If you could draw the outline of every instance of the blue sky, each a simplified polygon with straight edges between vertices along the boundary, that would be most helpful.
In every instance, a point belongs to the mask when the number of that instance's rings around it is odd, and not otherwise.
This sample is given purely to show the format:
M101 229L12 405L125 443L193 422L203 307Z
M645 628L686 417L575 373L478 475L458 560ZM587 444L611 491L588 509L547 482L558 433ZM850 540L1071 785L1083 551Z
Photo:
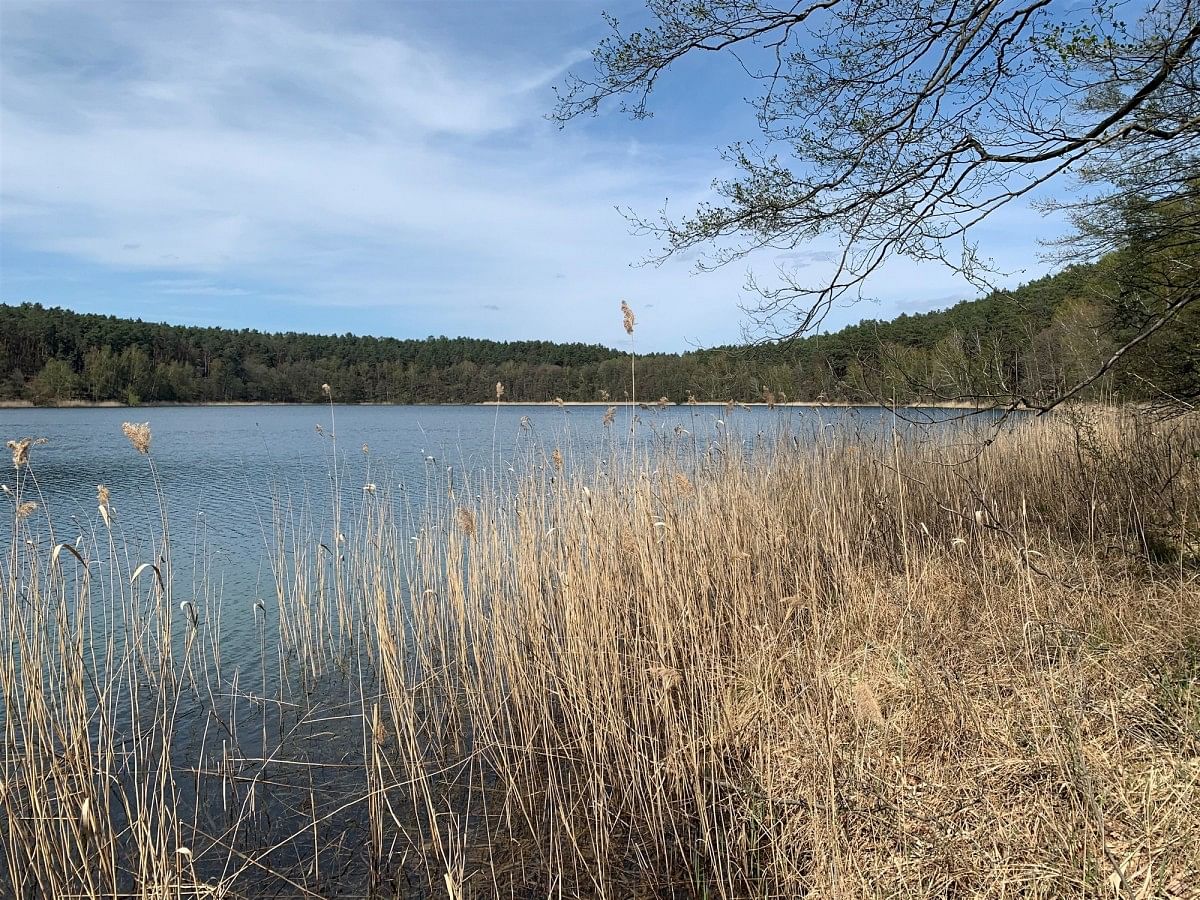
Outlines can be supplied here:
M0 14L0 299L189 324L420 337L435 334L623 343L619 301L626 298L639 313L638 349L676 350L737 340L746 264L698 276L687 259L638 268L653 245L631 234L616 206L653 214L665 205L681 213L703 198L722 171L718 148L754 133L753 115L742 99L749 87L731 59L689 63L661 84L651 121L633 123L615 111L561 130L542 118L553 106L552 89L572 66L588 65L588 51L605 32L603 9L632 24L642 20L641 4L573 0L509 3L76 3L3 1ZM873 285L880 302L835 311L827 326L944 306L975 292L939 267L898 260ZM1012 208L975 235L1014 284L1042 272L1036 240L1059 230L1030 208ZM748 265L769 275L781 254L754 257Z

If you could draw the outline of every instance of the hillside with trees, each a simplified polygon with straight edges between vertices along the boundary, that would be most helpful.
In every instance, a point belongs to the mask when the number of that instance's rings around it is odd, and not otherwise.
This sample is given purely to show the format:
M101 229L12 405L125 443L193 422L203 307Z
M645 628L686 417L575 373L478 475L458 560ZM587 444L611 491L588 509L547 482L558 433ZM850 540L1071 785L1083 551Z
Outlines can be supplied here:
M1122 323L1121 310L1105 299L1120 290L1120 258L1114 255L1093 266L1077 266L1018 288L940 310L883 321L867 320L839 331L783 342L636 357L637 398L631 397L629 353L593 344L435 337L419 340L347 335L332 336L166 325L26 304L0 306L0 399L49 404L72 402L99 403L320 402L322 383L333 384L337 400L354 403L471 403L491 399L499 380L509 401L695 400L872 402L977 401L1004 403L1061 395L1100 369L1137 323ZM1200 318L1193 314L1157 339L1143 343L1089 388L1094 393L1137 400L1194 399L1200 386Z

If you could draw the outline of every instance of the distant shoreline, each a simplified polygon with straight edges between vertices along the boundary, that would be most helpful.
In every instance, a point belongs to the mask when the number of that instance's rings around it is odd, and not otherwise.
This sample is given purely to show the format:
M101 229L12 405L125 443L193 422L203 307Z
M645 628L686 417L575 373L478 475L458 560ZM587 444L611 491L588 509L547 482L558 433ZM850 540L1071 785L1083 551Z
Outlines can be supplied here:
M27 400L0 400L0 409L131 409L185 407L232 407L255 406L326 406L328 401L307 403L295 402L255 401L161 402L150 402L131 405L115 401L67 401L50 404L39 405ZM390 405L388 404L349 404L353 405Z
M483 401L478 403L465 405L485 406L578 407L621 407L655 408L660 405L657 401L531 401ZM840 401L792 401L770 404L760 401L749 402L733 401L735 407L772 408L790 407L801 408L892 408L890 404ZM896 408L902 409L921 408L971 409L987 409L992 407L973 403L940 401L924 403L897 404ZM663 407L685 407L690 406L713 407L727 407L731 401L709 400L690 402L667 402Z
M38 405L26 400L0 400L0 409L128 409L226 407L319 407L328 405L328 401L300 402L288 401L149 402L132 406L116 401L67 401L54 404ZM414 406L555 407L621 407L658 408L658 402L628 401L552 401L486 401L471 403L393 403L373 401L354 403L334 403L347 406ZM837 401L791 401L775 403L774 407L815 408L892 408L890 404ZM982 404L952 401L897 404L898 409L926 408L980 410L993 408ZM669 402L663 406L670 407L700 406L705 407L726 407L730 401L709 400L692 403ZM757 402L735 402L735 406L768 408L769 403Z

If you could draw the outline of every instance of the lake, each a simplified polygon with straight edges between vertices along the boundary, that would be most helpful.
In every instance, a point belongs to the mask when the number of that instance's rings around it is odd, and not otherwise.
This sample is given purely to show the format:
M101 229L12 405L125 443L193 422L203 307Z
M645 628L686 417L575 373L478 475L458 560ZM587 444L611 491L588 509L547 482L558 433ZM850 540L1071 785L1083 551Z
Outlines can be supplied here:
M120 429L123 421L150 422L153 436L150 454L158 473L171 530L176 596L216 592L227 607L222 637L232 662L259 649L253 630L252 603L274 591L266 553L275 536L274 514L282 509L289 520L303 512L317 527L329 525L334 471L347 509L359 504L368 485L398 507L398 517L416 521L424 507L454 488L469 495L544 462L558 449L567 469L589 470L602 460L631 451L700 455L709 447L769 445L784 435L809 440L832 428L876 431L893 423L893 413L880 407L727 407L719 405L619 407L610 426L603 423L606 407L504 404L499 406L267 406L32 409L0 409L0 439L45 438L47 443L33 448L22 499L38 501L46 540L70 542L102 529L96 501L97 484L109 487L119 535L136 559L153 560L160 508L145 458L134 451ZM930 409L904 411L919 421L958 420L962 411ZM11 469L3 480L14 487Z
M878 424L885 411L737 408L731 414L722 406L621 407L608 427L603 424L605 406L504 405L498 406L268 406L34 409L0 409L0 439L45 438L46 444L33 446L20 497L40 504L29 525L39 544L91 542L104 531L97 508L97 485L109 488L116 536L134 562L154 560L161 531L159 504L147 461L133 449L120 428L124 421L149 421L153 436L150 454L160 483L171 534L173 594L179 600L195 598L199 607L223 606L221 638L228 662L257 667L260 646L253 613L254 603L264 597L269 607L274 590L268 556L279 526L294 527L302 517L319 533L331 527L331 499L335 472L345 510L360 506L367 485L396 506L397 518L414 521L452 488L473 496L494 478L511 477L547 459L557 447L568 467L595 465L597 460L635 446L644 450L657 446L695 453L732 433L748 443L785 429L806 432L832 421ZM11 469L2 482L16 489Z
M671 447L698 452L733 433L742 445L773 439L781 433L810 434L824 426L874 428L891 421L891 412L873 408L737 408L730 415L723 406L700 405L618 409L612 426L603 425L603 406L270 406L47 409L0 409L0 439L45 438L47 442L32 449L30 471L37 483L25 486L25 499L39 500L49 511L60 540L73 540L76 531L97 526L96 486L106 484L127 536L140 536L139 525L158 520L157 502L144 459L133 450L121 430L122 421L149 421L153 434L151 453L161 480L177 552L192 551L200 539L241 578L255 570L249 565L266 545L272 504L283 495L327 507L335 458L345 498L360 497L365 484L420 502L432 485L462 484L544 458L559 447L568 466L593 465L597 459L629 449L633 411L638 418L633 439L640 449Z

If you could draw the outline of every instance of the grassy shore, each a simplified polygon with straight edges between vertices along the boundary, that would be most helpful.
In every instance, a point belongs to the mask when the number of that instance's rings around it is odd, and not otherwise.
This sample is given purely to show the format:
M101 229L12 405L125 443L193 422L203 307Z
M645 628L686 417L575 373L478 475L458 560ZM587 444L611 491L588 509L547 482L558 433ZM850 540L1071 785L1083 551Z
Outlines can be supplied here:
M1 809L7 878L17 896L334 896L531 897L1200 897L1200 425L1086 410L1009 425L988 443L959 428L852 436L830 428L750 458L719 446L691 459L622 457L575 472L557 452L516 482L442 493L411 521L372 488L357 509L334 508L323 523L277 515L274 600L253 618L277 646L278 694L255 695L220 657L219 609L177 603L165 521L155 559L129 559L103 516L91 534L50 534L38 511L15 495L0 614L7 643L0 670L6 713ZM27 448L13 495L36 469L36 448ZM309 748L336 739L333 759Z

